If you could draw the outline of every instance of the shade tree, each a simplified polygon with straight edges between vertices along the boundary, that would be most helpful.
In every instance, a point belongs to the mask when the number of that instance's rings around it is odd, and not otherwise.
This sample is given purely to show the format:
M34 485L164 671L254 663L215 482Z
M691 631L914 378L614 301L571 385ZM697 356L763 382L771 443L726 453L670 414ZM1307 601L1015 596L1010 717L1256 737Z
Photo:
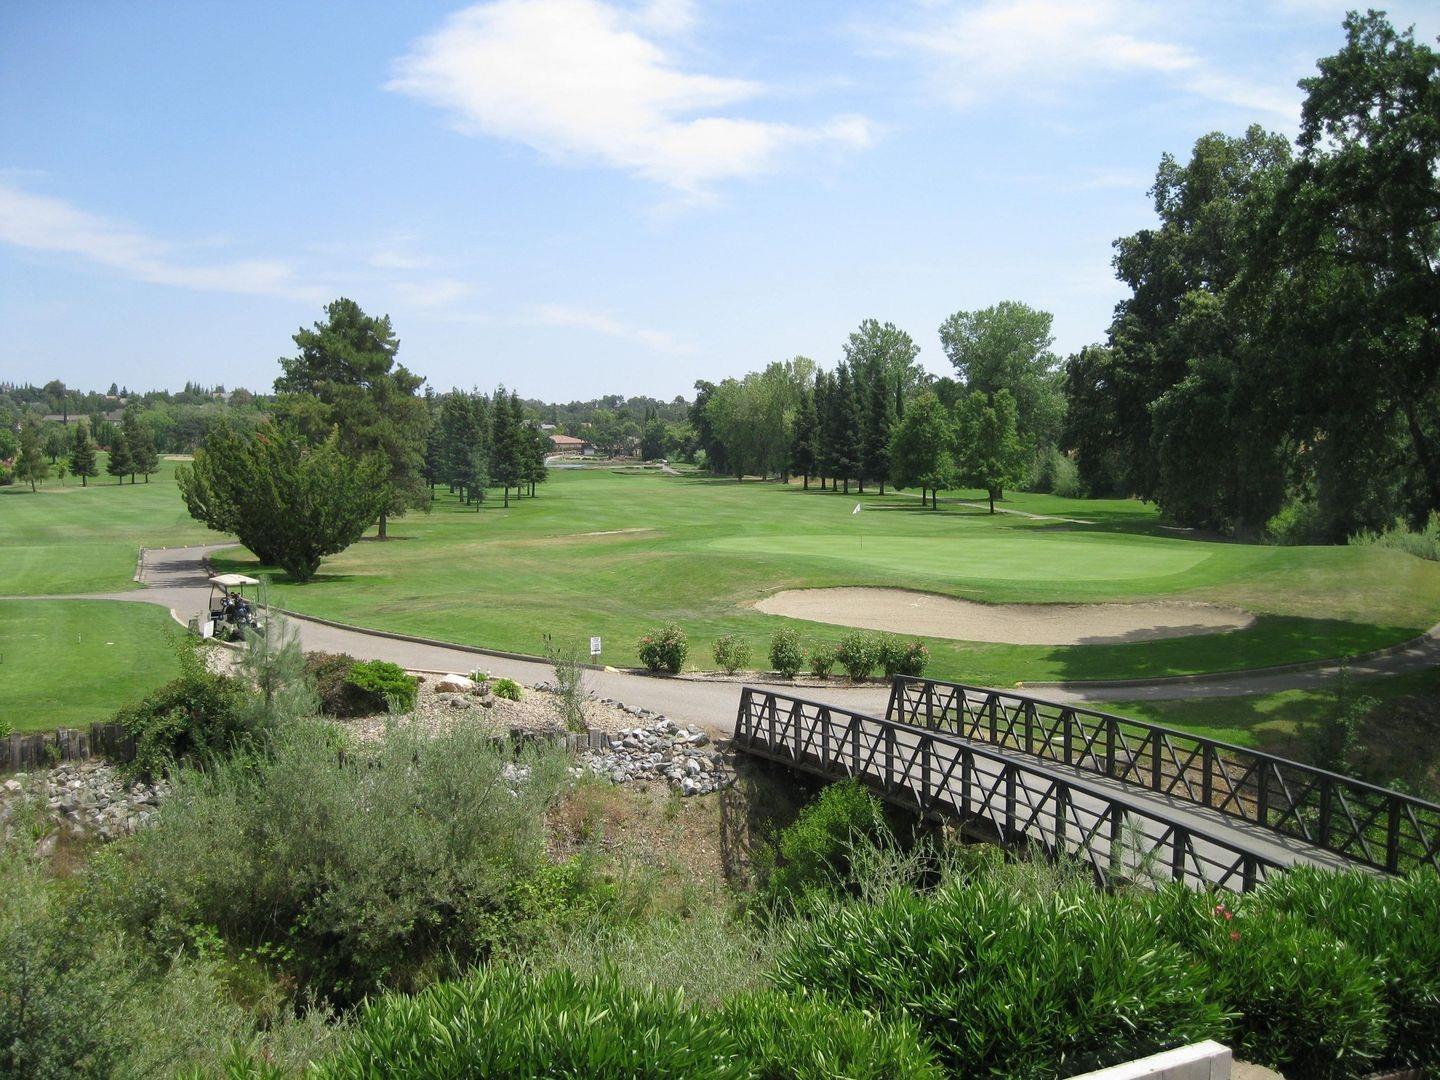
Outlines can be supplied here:
M957 479L955 452L956 433L954 417L934 393L922 392L909 403L893 432L889 455L892 481L897 488L920 487L923 507L929 491L931 508L938 508L937 490L953 487Z
M325 441L332 429L338 430L341 449L358 458L380 453L389 464L381 483L383 497L377 514L379 539L386 539L388 519L430 503L423 485L424 454L428 415L424 399L417 394L424 379L396 362L399 344L388 316L369 317L355 301L342 297L325 306L326 319L293 335L299 354L281 359L282 375L274 381L280 398L276 410L314 443Z
M233 534L265 563L281 566L295 582L311 581L323 558L343 550L359 538L376 519L387 496L385 481L391 464L385 455L379 452L358 458L343 448L338 430L317 444L290 424L270 425L254 433L243 433L224 423L196 451L193 462L179 466L175 477L190 515L218 531Z

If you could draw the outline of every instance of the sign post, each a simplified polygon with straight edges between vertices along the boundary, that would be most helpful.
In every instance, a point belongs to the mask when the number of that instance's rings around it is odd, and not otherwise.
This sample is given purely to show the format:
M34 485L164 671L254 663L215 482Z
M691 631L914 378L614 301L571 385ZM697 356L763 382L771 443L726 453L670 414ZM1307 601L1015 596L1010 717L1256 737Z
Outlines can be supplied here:
M600 636L590 636L590 655L594 658L598 658L601 653L602 640Z

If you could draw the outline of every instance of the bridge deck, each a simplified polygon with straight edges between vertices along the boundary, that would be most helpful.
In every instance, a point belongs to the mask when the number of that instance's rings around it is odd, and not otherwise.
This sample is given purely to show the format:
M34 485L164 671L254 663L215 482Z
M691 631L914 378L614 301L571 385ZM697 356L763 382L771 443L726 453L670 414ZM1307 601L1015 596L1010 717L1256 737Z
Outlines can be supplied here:
M1086 863L1099 881L1152 877L1245 891L1273 869L1303 863L1338 869L1356 865L1342 855L1168 794L1150 791L1093 772L900 721L869 716L748 686L743 692L734 735L738 749L828 778L855 777L868 784L887 800L930 817L956 822L973 834L1011 844L1030 842Z

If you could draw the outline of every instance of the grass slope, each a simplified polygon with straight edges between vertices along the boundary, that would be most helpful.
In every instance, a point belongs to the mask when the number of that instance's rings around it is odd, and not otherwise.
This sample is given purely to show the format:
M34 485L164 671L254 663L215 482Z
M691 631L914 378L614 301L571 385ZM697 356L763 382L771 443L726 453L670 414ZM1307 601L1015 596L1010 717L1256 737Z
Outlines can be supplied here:
M139 698L177 673L177 662L167 637L167 628L179 629L162 608L147 604L112 601L0 601L0 714L17 730L40 730L110 719L116 709Z
M120 484L103 473L105 454L99 454L101 475L82 488L77 479L47 480L33 494L27 484L0 488L0 596L115 591L136 587L131 580L140 546L172 546L213 541L220 537L189 517L173 481L175 462L162 459L160 472L150 478L150 483Z
M772 630L789 623L809 641L836 642L847 630L756 613L752 602L778 589L840 585L900 586L989 601L1082 602L1164 597L1238 604L1262 615L1248 630L1157 642L1061 647L930 641L935 675L1001 685L1028 680L1144 677L1251 667L1357 653L1406 639L1440 620L1440 565L1387 551L1344 547L1281 548L1206 541L1162 530L1152 510L1130 501L1079 501L1024 494L1005 504L1034 513L1084 517L1086 526L995 514L949 504L932 513L907 496L844 495L777 485L591 471L557 471L538 499L475 511L442 494L429 514L413 514L392 526L392 543L363 542L326 561L316 582L296 587L277 574L276 601L304 612L367 626L535 654L545 632L574 641L602 634L608 664L634 664L636 638L663 621L676 620L691 634L691 666L710 667L710 640L727 632L746 638L763 664ZM259 568L251 557L220 560L247 572Z

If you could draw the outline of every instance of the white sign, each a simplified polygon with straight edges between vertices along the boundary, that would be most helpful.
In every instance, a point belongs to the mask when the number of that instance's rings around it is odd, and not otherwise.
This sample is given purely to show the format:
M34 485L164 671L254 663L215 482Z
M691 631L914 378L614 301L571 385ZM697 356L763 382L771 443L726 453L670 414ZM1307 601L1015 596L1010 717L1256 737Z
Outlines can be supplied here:
M602 641L600 636L592 636L590 639L590 654L593 656L599 656L601 652L601 647Z

